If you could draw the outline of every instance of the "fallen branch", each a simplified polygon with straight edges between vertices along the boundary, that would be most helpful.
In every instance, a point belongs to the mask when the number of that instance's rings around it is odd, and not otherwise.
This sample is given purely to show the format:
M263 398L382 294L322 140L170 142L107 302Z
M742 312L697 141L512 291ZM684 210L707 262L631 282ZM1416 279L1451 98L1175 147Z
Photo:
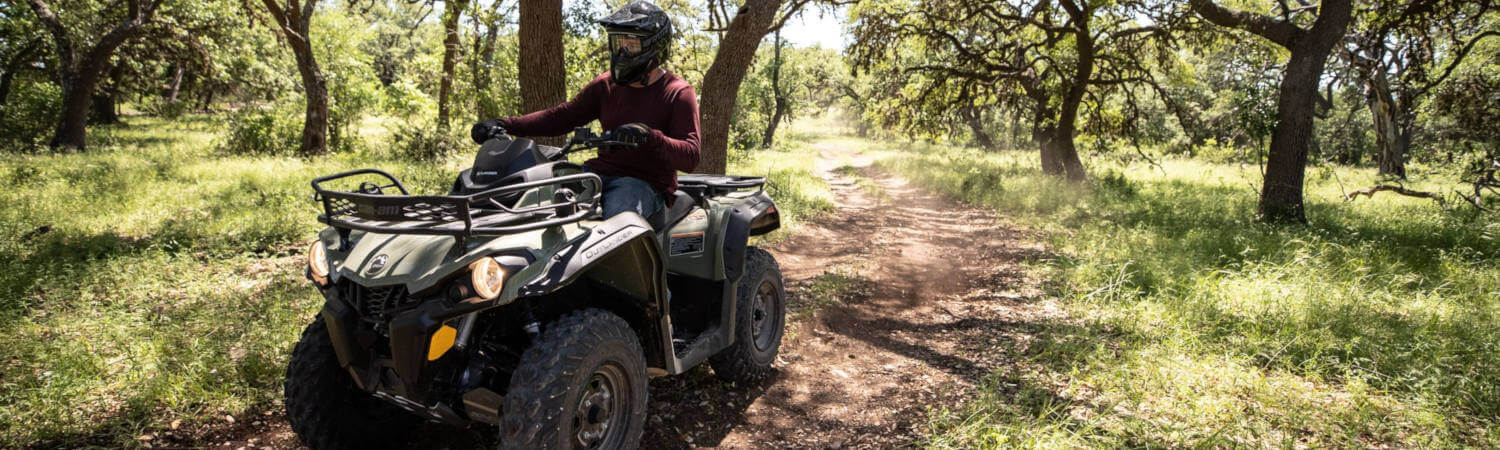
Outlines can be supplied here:
M1441 195L1436 193L1409 189L1401 186L1393 185L1378 185L1354 191L1345 195L1345 202L1353 201L1357 197L1362 195L1367 197L1371 197L1378 192L1392 192L1404 196L1430 199L1435 201L1443 208L1447 209L1447 200Z

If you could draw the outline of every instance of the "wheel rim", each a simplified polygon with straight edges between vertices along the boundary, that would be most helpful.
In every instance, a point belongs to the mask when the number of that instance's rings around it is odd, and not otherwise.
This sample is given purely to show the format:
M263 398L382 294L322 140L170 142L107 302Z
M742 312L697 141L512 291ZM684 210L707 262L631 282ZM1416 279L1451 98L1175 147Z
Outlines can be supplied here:
M780 293L769 280L761 283L757 290L754 300L752 314L752 334L756 349L760 351L765 351L773 347L776 336L776 327L780 317L776 313L781 300Z
M623 423L629 415L627 403L627 393L620 390L628 385L623 368L616 364L607 363L594 371L583 388L573 419L575 434L574 444L575 448L604 448L618 446L627 427Z

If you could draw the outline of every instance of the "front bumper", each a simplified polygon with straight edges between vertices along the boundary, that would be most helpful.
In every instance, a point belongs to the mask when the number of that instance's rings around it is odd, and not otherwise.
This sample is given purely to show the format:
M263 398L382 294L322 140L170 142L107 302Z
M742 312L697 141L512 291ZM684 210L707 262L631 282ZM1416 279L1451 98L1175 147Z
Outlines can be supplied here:
M388 338L365 324L361 314L349 300L348 287L331 286L321 291L326 299L321 314L328 328L335 352L342 367L346 369L359 388L368 392L383 392L417 401L425 400L432 387L431 365L426 358L431 335L447 321L467 313L464 308L451 306L440 300L425 301L392 315L388 323Z

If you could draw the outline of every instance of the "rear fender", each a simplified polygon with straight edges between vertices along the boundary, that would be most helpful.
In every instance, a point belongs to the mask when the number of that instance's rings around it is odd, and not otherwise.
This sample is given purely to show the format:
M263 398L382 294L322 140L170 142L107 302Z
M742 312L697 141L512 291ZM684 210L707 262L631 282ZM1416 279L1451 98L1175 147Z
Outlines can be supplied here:
M765 234L780 227L779 211L774 202L764 191L748 197L731 209L727 215L723 243L723 259L725 280L731 285L737 282L743 271L749 236Z

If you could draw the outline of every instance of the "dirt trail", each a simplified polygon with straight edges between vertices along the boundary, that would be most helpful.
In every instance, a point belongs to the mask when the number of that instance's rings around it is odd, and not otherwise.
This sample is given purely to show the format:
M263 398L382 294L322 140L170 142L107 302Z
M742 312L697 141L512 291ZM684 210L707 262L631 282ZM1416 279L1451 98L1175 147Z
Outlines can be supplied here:
M725 447L734 448L826 448L903 446L919 438L929 405L957 407L982 377L1010 362L1006 349L1024 348L1029 323L1056 312L1032 300L1040 296L1018 263L1044 252L1040 246L996 219L994 214L939 197L870 167L868 160L847 149L825 144L816 147L820 153L819 171L832 185L838 199L838 211L768 248L778 259L786 280L792 309L813 309L818 282L841 284L841 297L792 320L773 379L749 387L729 387L712 379L704 368L683 377L660 379L652 384L651 422L645 444L649 448Z
M814 146L821 153L817 170L834 187L838 209L770 247L784 273L792 315L773 377L752 386L731 386L712 377L706 364L682 376L658 378L651 383L650 419L643 444L646 448L884 448L909 445L921 438L929 406L958 407L985 375L1008 365L1015 349L1024 348L1037 319L1058 313L1039 299L1035 280L1029 280L1018 263L1042 255L1044 249L988 212L945 199L870 167L870 161L852 150L825 143ZM277 412L198 435L197 441L218 448L286 448L299 446L282 416ZM417 444L425 448L462 448L484 445L488 439L471 432L432 428L433 439Z

